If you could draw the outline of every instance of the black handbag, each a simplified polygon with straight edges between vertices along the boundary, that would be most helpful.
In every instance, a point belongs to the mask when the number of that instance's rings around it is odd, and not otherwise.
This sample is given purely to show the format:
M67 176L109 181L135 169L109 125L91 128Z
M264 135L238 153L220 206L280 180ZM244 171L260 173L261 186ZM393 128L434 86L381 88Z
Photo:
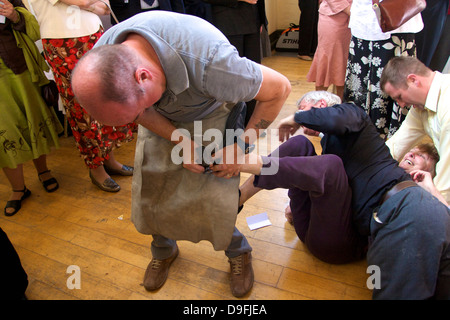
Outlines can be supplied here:
M234 134L238 129L245 130L245 123L247 108L246 102L238 102L232 109L228 117L225 125L225 129L223 141L223 145L224 147L230 144L233 144L237 142L237 137L235 137ZM234 136L234 140L233 137Z
M41 95L47 106L53 107L58 105L59 93L55 81L51 80L48 84L41 86Z

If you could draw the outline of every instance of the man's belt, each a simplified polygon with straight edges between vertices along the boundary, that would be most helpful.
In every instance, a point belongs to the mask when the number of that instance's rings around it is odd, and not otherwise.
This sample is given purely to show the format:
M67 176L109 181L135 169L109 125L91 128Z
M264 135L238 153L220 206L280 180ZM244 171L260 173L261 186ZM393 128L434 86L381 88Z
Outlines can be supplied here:
M397 193L405 189L410 187L417 186L417 184L411 180L405 180L407 181L403 181L395 185L390 189L386 192L382 199L381 204L382 204L388 200L391 197Z

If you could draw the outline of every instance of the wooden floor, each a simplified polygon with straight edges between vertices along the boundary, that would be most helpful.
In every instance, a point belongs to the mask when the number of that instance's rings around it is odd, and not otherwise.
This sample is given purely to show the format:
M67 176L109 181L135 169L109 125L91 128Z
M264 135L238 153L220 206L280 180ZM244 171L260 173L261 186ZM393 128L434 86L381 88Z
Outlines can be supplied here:
M157 292L147 292L142 285L143 274L151 257L149 248L151 237L139 234L130 221L131 177L120 177L115 180L123 187L119 193L113 194L101 191L90 182L87 169L74 146L73 138L61 137L61 148L52 152L48 158L49 167L60 184L60 189L51 195L45 192L39 182L33 166L29 162L25 166L26 183L33 195L24 202L21 211L13 217L0 216L0 226L7 234L17 250L29 279L27 298L34 300L74 299L91 300L114 300L118 299L143 300L149 299L170 300L212 300L235 299L229 291L229 265L223 252L216 252L208 242L192 243L184 241L179 243L180 254L171 267L167 283ZM371 299L371 292L366 286L367 274L365 261L343 265L332 265L324 263L312 256L298 238L293 228L284 218L284 210L288 200L286 189L285 190L262 191L248 202L238 217L237 226L247 237L253 249L253 262L255 281L252 291L242 299L257 300L352 300ZM295 55L275 55L264 59L263 63L286 75L292 83L292 92L278 119L294 112L296 100L304 93L314 89L314 85L305 81L310 62L299 60ZM266 211L273 225L252 231L247 226L246 217ZM135 143L129 143L116 151L116 157L125 164L133 164ZM68 267L74 265L80 268L81 289L69 289L66 282L73 273L67 273ZM3 206L8 199L11 189L4 176L0 175L0 202ZM249 176L242 175L241 183Z

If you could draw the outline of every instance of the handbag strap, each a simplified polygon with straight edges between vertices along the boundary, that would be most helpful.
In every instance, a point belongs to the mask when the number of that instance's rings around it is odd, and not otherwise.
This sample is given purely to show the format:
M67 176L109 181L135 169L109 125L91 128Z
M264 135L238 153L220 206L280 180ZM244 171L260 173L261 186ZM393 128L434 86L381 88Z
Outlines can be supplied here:
M100 0L97 0L103 3L109 8L111 15L117 24L119 24L119 22L110 5L104 1Z

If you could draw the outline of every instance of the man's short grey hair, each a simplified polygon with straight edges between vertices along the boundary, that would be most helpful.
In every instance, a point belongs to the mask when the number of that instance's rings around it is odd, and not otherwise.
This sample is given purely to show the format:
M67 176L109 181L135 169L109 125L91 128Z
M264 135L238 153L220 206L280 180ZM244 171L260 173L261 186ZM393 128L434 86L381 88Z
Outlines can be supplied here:
M90 50L81 58L77 65L83 64L85 60L89 58L89 64L88 69L100 78L100 85L98 89L98 95L106 101L111 101L121 103L134 101L143 95L143 90L139 87L135 78L135 73L140 62L139 58L131 48L121 44L107 44ZM74 72L77 72L77 66Z
M315 104L321 100L325 100L327 104L327 106L332 106L336 104L340 104L342 102L340 97L335 94L332 93L327 91L311 91L302 96L297 102L297 107L299 107L301 103L302 102L311 103Z

